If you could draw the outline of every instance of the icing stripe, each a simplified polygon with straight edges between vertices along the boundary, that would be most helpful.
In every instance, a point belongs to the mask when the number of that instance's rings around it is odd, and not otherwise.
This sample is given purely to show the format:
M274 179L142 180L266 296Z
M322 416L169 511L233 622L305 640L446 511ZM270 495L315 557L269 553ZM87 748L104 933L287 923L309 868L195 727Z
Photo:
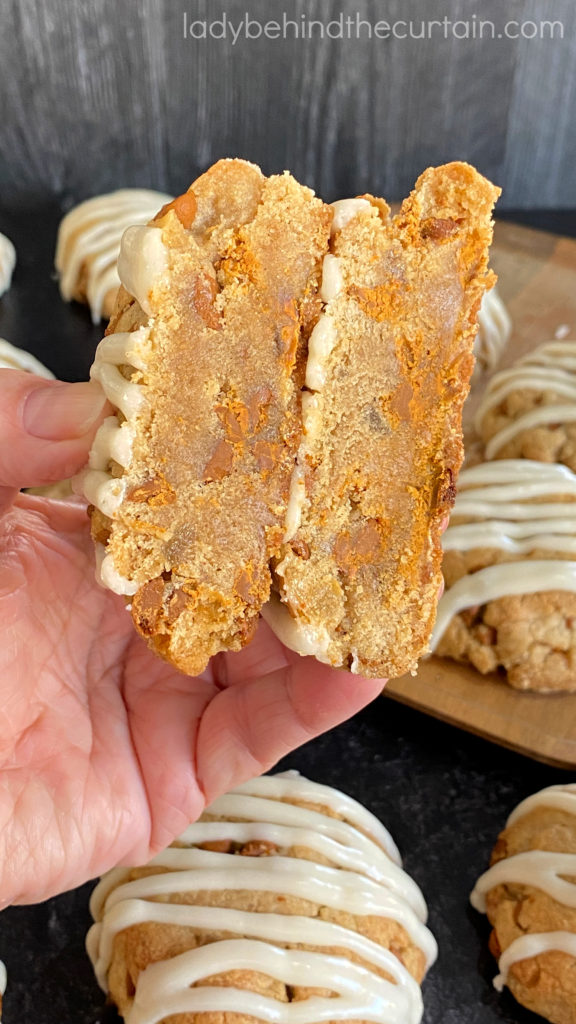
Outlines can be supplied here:
M500 450L520 433L526 430L531 430L537 427L576 422L576 406L564 404L562 405L547 405L530 411L519 417L494 435L487 443L485 449L486 459L493 459Z
M550 951L560 951L576 958L576 935L566 931L555 931L557 932L539 933L524 935L515 940L511 944L503 953L499 960L499 974L494 978L493 985L500 993L507 982L510 968L517 962L534 957Z
M576 815L576 783L551 786L527 798L516 807L507 820L507 827L513 824L525 815L540 807L547 807Z
M303 1000L285 1003L251 992L228 987L189 988L214 972L215 965L210 945L172 958L171 975L167 978L164 963L150 965L143 973L138 985L133 1008L127 1019L127 1024L155 1024L167 1017L182 1013L223 1012L240 1013L267 1021L271 1024L313 1024L324 1021L357 1019L392 1024L397 1021L418 1022L422 1008L414 1006L405 988L387 982L365 969L342 958L311 952L288 951L250 940L229 940L219 943L220 967L225 963L227 971L240 970L254 971L255 963L262 972L291 986L303 985L303 976L308 982L336 993L336 999L313 996Z
M451 619L460 612L468 608L484 604L502 597L545 592L553 590L563 590L576 592L576 561L537 560L509 562L489 566L459 580L443 594L438 606L438 611L431 642L432 651L436 648Z

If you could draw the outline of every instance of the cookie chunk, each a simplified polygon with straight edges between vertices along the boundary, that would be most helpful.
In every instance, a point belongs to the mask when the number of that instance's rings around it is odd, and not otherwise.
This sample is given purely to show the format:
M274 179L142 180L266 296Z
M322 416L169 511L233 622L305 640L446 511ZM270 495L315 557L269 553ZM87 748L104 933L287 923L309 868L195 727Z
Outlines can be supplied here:
M263 613L287 646L367 676L398 676L412 669L428 648L441 579L440 529L454 498L454 482L462 459L461 412L473 366L472 346L477 329L479 302L493 279L486 267L492 231L492 208L499 191L467 164L455 163L425 171L396 217L391 218L385 202L370 196L334 204L331 247L324 261L321 294L324 309L310 338L303 404L304 433L291 494L292 503L281 555L274 569L279 600Z
M111 317L120 283L117 270L117 263L122 235L127 228L133 225L145 225L171 197L153 190L129 188L94 197L81 203L66 214L59 225L55 258L61 296L67 302L74 300L89 305L93 323Z
M499 838L492 856L491 867L479 880L471 896L473 907L487 914L493 929L490 941L491 952L499 961L500 972L494 982L499 991L506 985L521 1004L555 1024L576 1024L576 783L550 787L528 798L515 809Z
M174 1024L247 1024L255 1020L292 1021L295 1003L312 1000L305 1020L336 1020L359 1021L374 1018L375 1007L380 1006L390 1024L418 1024L423 1011L419 983L436 955L435 941L425 925L426 907L418 886L403 872L398 852L388 832L369 812L342 793L290 773L257 779L216 800L173 846L159 855L145 868L118 869L102 879L92 895L91 907L95 922L86 944L100 983L126 1020Z

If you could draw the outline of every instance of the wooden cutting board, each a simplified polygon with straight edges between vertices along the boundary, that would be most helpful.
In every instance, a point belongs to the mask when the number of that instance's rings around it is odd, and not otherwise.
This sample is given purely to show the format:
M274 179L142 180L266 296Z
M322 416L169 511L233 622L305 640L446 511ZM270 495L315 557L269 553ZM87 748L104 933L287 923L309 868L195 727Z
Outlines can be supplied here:
M474 668L433 656L422 663L416 676L390 680L384 692L387 696L538 760L563 768L576 768L576 694L552 695L519 692L511 688L497 675L482 676ZM520 356L547 340L553 339L558 329L569 330L569 338L576 339L576 241L500 221L496 226L491 262L499 277L498 288L512 316L514 328L509 344L498 365L499 369L509 366ZM487 383L488 374L476 380L466 405L464 420L468 441L474 409Z

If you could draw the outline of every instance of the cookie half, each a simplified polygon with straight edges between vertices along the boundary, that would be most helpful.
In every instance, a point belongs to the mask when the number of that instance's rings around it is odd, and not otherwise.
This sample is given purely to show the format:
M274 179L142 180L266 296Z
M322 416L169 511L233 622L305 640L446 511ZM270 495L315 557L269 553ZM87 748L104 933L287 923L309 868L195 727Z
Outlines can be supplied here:
M99 347L92 372L118 411L99 430L83 487L92 506L92 533L101 546L101 580L112 589L132 597L132 615L137 629L160 654L185 672L198 673L219 650L240 648L250 639L271 586L270 560L278 554L285 527L290 481L301 433L299 380L302 376L307 335L317 314L319 276L332 216L330 209L288 174L265 178L258 168L241 160L224 160L212 167L188 192L167 206L150 226L130 228L124 235L118 269L123 285L107 335Z
M398 676L412 669L428 647L441 581L440 531L454 498L454 480L462 461L461 412L474 362L472 352L481 297L494 278L486 268L492 232L492 208L499 191L467 164L455 163L426 170L394 219L383 201L370 196L334 204L331 247L324 261L321 295L325 306L310 341L302 409L304 427L283 550L275 568L278 597L263 613L287 646L366 676Z

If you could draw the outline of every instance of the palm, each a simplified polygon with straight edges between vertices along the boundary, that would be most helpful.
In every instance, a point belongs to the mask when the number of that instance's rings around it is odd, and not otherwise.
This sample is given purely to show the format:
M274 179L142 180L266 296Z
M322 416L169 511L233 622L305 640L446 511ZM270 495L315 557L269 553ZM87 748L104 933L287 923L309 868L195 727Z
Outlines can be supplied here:
M33 901L73 886L122 861L143 861L170 842L217 793L269 767L284 753L351 714L375 695L381 684L357 679L287 653L263 624L251 646L238 654L218 656L200 678L185 677L154 657L134 631L122 599L97 587L93 580L93 556L84 507L78 503L59 503L23 495L0 522L0 610L5 639L0 648L0 853L2 902Z

